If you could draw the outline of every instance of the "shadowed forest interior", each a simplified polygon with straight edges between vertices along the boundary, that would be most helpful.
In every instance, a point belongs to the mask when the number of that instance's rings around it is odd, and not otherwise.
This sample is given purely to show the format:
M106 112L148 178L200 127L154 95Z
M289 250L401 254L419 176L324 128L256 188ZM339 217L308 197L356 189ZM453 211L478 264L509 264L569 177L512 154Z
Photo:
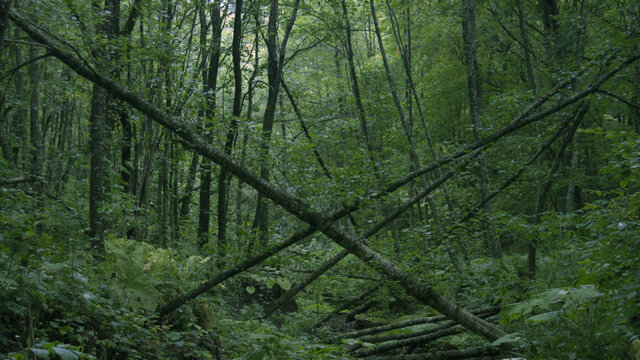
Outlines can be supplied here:
M15 359L530 359L640 359L640 3L629 0L0 0L0 358Z

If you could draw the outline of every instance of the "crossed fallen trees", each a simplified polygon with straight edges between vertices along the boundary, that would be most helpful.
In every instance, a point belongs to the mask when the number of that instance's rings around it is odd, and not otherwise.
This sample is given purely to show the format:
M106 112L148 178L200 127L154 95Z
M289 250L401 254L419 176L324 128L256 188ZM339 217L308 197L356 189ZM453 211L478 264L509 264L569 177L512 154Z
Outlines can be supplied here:
M161 316L172 311L226 279L259 263L270 256L315 232L319 231L389 280L397 282L410 295L441 313L451 320L472 332L492 341L507 335L501 329L443 297L421 279L404 272L397 266L370 248L360 239L347 235L332 225L334 221L357 209L359 204L355 203L327 217L316 211L299 199L284 192L236 162L230 157L210 145L187 124L166 113L131 90L92 68L87 64L62 48L62 44L54 39L34 24L21 17L14 8L9 11L9 18L33 39L42 44L51 55L57 58L81 76L102 87L113 96L126 102L181 138L181 142L185 148L194 150L225 169L296 217L308 224L308 228L295 234L285 242L214 277L189 292L158 308L157 313ZM549 92L530 105L508 125L492 134L469 145L451 154L413 171L391 183L371 197L379 198L397 189L417 177L470 154L479 152L483 147L516 130L541 119L596 92L602 84L624 68L638 59L638 55L634 54L612 69L601 74L584 89L546 109L533 113L539 107L586 71L581 71L559 83Z

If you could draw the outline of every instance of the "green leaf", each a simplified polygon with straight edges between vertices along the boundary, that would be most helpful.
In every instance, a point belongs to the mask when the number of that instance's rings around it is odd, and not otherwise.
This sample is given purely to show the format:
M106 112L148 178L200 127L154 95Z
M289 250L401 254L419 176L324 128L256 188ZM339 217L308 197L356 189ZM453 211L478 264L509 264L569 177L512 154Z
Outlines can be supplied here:
M493 345L500 345L506 343L511 343L518 342L522 339L521 338L518 334L519 333L510 333L499 338L490 344Z
M30 348L31 352L32 352L39 358L47 359L50 357L50 353L48 350L37 348Z
M256 288L253 286L248 286L247 285L246 290L249 294L254 294L256 292Z
M268 289L272 289L275 284L275 281L271 278L266 278L265 283Z
M276 279L277 282L283 290L287 291L291 289L292 285L292 284L287 278L279 277Z
M627 176L627 177L622 178L622 180L620 180L620 185L622 188L626 188L628 185L630 181L630 177Z
M550 311L552 312L547 312L543 313L530 317L525 321L528 323L540 323L548 321L556 318L560 311Z
M58 355L62 360L77 360L78 356L71 351L63 348L58 347L54 347L53 349L54 353Z

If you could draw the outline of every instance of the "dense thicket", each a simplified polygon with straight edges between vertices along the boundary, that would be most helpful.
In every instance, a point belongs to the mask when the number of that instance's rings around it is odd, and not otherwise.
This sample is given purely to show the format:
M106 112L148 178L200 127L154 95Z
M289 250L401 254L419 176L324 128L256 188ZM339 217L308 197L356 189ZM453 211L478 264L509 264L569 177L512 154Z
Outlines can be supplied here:
M523 357L529 359L640 359L640 49L640 6L634 1L566 0L445 1L155 0L0 0L0 355L15 359L47 358L306 359L358 358L443 359Z

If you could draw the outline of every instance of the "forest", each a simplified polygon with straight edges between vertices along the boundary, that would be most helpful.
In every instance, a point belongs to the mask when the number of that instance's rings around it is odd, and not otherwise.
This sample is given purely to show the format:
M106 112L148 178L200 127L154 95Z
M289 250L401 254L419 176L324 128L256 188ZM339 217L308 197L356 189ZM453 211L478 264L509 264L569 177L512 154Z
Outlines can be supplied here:
M631 0L0 0L0 359L319 359L599 359L640 360L640 2Z

